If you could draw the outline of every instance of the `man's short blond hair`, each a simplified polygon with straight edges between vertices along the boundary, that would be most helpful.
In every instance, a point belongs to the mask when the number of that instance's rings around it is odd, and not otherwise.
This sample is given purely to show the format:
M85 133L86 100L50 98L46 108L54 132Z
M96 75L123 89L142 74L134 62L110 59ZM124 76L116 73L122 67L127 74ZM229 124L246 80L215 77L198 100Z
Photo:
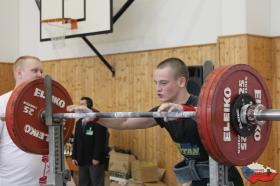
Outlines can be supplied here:
M21 69L24 65L24 62L30 59L31 59L35 60L39 62L41 61L38 57L32 56L25 55L27 56L22 56L16 59L15 63L14 61L13 69L14 73L17 69Z

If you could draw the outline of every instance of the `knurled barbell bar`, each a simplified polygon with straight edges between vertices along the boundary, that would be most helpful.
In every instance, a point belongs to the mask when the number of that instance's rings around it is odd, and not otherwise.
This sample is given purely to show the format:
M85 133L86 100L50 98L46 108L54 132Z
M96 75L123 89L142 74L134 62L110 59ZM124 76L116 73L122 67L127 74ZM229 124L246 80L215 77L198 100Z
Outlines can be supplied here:
M54 113L53 116L54 119L67 119L94 118L195 118L196 116L196 112L194 111L186 111L182 112L101 112L81 113ZM5 121L5 114L1 113L0 114L0 118ZM44 118L44 112L42 112L42 118Z
M54 113L52 118L62 119L66 119L97 118L196 118L197 112L193 111L184 111L182 112L102 112L80 113ZM240 117L242 124L256 124L263 125L265 121L280 121L280 109L266 109L262 104L258 104L252 105L248 104L241 107ZM0 112L0 119L5 120L5 114Z
M74 118L83 118L87 117L96 118L127 118L150 117L157 118L161 117L192 118L196 117L198 125L198 130L203 144L212 157L219 162L232 165L246 165L256 160L262 153L268 141L272 125L268 124L270 120L280 120L280 110L265 108L271 108L271 102L267 86L257 71L247 65L240 64L228 66L216 69L211 73L202 87L196 112L104 112L82 113L66 113L66 106L73 104L70 96L66 90L56 81L52 81L52 93L53 117L63 119L64 129L64 142L70 137L74 125ZM5 115L0 113L0 117L5 117L9 133L15 144L24 151L40 154L48 154L48 129L43 120L45 101L44 83L43 79L38 79L30 82L24 83L16 88L13 92L8 103Z

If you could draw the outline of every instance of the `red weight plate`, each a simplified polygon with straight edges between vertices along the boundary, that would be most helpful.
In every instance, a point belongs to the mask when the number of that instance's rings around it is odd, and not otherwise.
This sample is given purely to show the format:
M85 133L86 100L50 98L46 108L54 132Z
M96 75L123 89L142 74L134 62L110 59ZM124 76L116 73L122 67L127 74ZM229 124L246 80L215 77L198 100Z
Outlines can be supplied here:
M216 76L224 70L224 67L223 69L219 68L220 69L216 69L208 76L201 89L199 97L197 112L197 117L198 129L202 142L203 143L206 150L208 151L212 158L221 163L225 161L219 154L214 143L211 140L209 132L207 125L207 106L208 98L211 86L215 81Z
M213 158L217 161L223 164L227 164L227 158L222 155L224 154L220 153L220 152L213 137L212 126L211 119L212 115L210 113L209 115L209 110L211 110L211 99L210 97L212 93L213 95L213 91L212 87L217 85L216 84L219 82L220 75L224 73L229 67L230 66L225 66L227 67L222 67L217 69L214 73L215 78L212 81L214 82L211 84L209 84L207 91L208 91L208 95L206 104L205 115L205 126L207 129L208 134L209 136L208 143L209 143L213 144L214 148L212 148L210 154L216 153L217 159Z
M215 76L215 73L212 72L207 78L202 87L200 91L199 98L197 106L197 125L199 134L202 142L205 148L208 152L213 152L213 143L210 142L209 139L208 131L207 130L205 121L206 117L206 106L208 94L209 89L208 91L209 86L205 86L212 83ZM211 153L212 158L217 159L217 153Z
M241 65L234 65L230 66L216 77L216 83L213 83L209 92L207 107L207 121L208 131L211 139L217 147L219 156L226 160L225 164L232 165L246 165L258 159L258 158L264 150L269 138L271 129L271 125L269 122L260 128L258 126L253 134L247 137L242 137L238 135L228 121L229 119L230 105L234 103L234 101L241 93L245 93L254 98L257 103L261 103L268 108L271 108L271 101L268 89L264 81L257 71L247 65L239 64Z
M36 80L24 83L17 87L13 92L8 102L6 112L6 123L9 134L14 143L21 149L24 151L32 153L45 155L48 154L48 128L42 120L41 115L45 108L45 102L44 79L36 79ZM56 81L52 81L52 91L53 113L62 113L66 112L66 106L73 104L72 100L70 96L66 90ZM68 140L72 132L74 125L74 119L64 119L64 143Z

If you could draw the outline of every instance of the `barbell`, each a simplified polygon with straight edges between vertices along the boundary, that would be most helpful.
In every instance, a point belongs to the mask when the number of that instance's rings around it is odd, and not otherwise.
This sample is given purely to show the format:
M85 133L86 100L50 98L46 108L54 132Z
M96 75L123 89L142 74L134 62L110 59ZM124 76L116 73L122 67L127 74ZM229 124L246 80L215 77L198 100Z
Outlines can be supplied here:
M78 113L66 113L66 107L73 104L72 99L64 87L54 80L52 83L52 94L53 118L61 119L64 126L64 140L66 143L72 132L74 124L74 118L83 118L87 117L96 118L136 118L145 117L160 118L164 117L179 118L195 118L197 122L198 131L204 146L211 156L218 162L228 165L246 165L256 160L264 150L268 142L271 129L270 120L280 120L280 110L275 109L271 109L271 100L268 89L264 81L257 71L248 65L240 64L222 67L215 69L208 77L201 89L196 112L108 112ZM8 102L7 106L6 113L0 113L1 119L5 118L7 127L9 134L16 145L24 151L39 154L48 154L48 128L45 123L44 118L45 98L44 79L37 79L30 82L23 83L14 90Z

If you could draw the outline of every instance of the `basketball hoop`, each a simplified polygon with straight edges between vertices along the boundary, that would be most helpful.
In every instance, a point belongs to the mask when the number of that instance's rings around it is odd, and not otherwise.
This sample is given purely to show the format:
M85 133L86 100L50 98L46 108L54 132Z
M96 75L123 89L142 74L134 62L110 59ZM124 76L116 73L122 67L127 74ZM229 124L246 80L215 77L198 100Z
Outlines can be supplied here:
M65 47L65 39L67 31L77 29L78 25L77 26L77 21L76 19L66 18L55 18L51 19L46 19L41 21L42 23L42 28L48 33L51 40L54 48L60 48Z

